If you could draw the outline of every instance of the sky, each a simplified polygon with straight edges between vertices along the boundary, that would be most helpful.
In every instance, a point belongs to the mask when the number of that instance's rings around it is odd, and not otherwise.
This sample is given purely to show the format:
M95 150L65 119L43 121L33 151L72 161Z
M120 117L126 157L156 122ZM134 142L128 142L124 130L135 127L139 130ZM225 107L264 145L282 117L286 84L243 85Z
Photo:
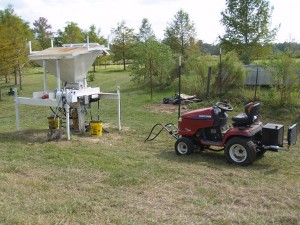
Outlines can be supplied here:
M224 27L220 24L221 16L221 12L226 9L226 0L126 0L29 0L0 0L0 10L6 9L9 4L13 6L15 13L25 21L30 23L31 27L34 21L42 17L46 18L52 27L52 31L55 32L59 29L63 30L67 26L67 22L75 22L82 30L88 30L91 25L95 25L97 29L101 30L101 35L107 38L110 34L112 29L117 27L120 22L125 21L127 27L132 28L137 33L144 17L148 19L157 38L164 39L164 31L168 25L172 22L176 14L180 9L189 14L190 20L194 23L197 34L197 38L207 43L214 44L218 43L218 36L224 34ZM271 19L271 28L281 25L274 42L294 41L300 42L300 29L298 29L298 21L297 17L300 7L300 0L269 0L270 5L274 7Z

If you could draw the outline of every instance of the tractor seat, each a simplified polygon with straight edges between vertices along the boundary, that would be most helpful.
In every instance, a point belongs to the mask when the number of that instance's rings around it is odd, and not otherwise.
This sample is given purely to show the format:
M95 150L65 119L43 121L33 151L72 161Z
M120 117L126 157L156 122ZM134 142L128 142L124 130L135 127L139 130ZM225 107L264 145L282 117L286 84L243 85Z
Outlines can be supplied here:
M251 102L247 104L246 104L244 108L245 108L245 113L241 113L236 116L232 117L233 125L234 126L248 126L257 121L258 121L259 115L260 103L255 103Z

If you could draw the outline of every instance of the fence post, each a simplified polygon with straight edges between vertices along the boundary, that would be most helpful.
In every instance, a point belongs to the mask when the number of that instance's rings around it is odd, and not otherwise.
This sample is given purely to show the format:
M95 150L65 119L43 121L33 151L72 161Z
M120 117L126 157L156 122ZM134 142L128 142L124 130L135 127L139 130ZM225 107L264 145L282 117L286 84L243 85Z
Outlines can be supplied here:
M219 61L220 65L219 64L220 68L219 81L220 94L220 98L222 94L222 48L220 48L220 63Z
M257 68L256 79L255 84L255 88L254 101L256 101L257 88L258 82L258 66Z
M206 94L206 98L208 98L210 86L210 83L212 71L212 67L209 67L208 70L208 78L207 83Z
M179 80L178 85L178 94L179 98L178 111L178 119L180 118L180 114L181 100L181 56L179 56L179 60L178 71L178 76Z

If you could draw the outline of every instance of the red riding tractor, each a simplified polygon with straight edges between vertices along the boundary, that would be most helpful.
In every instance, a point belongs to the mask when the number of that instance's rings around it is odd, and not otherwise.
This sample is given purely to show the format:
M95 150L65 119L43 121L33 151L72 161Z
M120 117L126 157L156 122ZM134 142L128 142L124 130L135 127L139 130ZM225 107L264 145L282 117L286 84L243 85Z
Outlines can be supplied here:
M228 118L227 110L232 112L233 108L229 103L219 102L214 106L191 111L184 114L178 119L178 133L168 132L177 139L175 146L175 150L178 155L188 155L193 153L195 147L198 147L202 150L207 149L216 151L224 151L226 157L228 162L240 165L248 165L254 162L256 158L263 155L267 150L272 151L277 151L284 148L284 126L280 124L275 124L269 123L263 125L259 118L260 103L251 102L245 105L245 112L233 117L232 118L232 126L227 126ZM297 139L297 123L288 127L287 141L288 147L292 144L295 144Z

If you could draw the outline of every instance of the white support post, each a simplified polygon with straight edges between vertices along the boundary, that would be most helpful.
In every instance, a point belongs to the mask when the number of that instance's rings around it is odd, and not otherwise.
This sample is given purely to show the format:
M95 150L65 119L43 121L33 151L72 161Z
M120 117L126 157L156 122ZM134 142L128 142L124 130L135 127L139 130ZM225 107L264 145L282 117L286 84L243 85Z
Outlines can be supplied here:
M85 113L86 111L84 105L80 104L77 108L78 118L78 124L80 132L83 133L85 132Z
M61 90L60 83L60 70L59 61L60 60L56 59L56 71L57 81L56 79L57 87L57 91Z
M87 48L89 51L89 44L90 46L89 41L89 36L87 36Z
M110 36L108 34L107 43L107 49L110 50Z
M67 104L65 104L66 116L66 127L67 139L69 142L70 138L70 117L69 119L70 115L69 117L70 111L70 106Z
M19 119L19 114L18 105L17 92L17 88L14 88L14 98L15 106L16 122L16 130L18 131L20 130Z
M43 60L43 68L44 82L44 93L48 92L47 91L47 84L46 80L47 82L46 77L46 60Z
M121 101L120 92L120 86L117 86L118 103L118 127L120 131L121 129L121 104L120 99Z
M30 40L28 44L29 48L29 53L31 54L32 53L32 49L31 42Z

